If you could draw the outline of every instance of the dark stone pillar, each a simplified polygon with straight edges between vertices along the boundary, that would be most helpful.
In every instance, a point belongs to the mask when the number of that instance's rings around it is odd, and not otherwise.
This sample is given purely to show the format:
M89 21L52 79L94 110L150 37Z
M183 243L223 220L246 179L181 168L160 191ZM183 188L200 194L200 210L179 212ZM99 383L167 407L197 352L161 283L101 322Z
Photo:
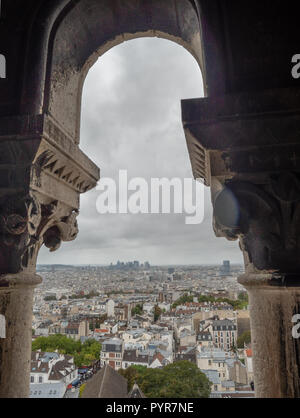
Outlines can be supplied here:
M300 199L299 178L298 174L288 172L270 176L263 184L255 184L247 182L231 181L227 182L226 187L214 198L215 230L220 235L227 236L231 239L238 238L245 257L246 273L238 281L245 286L249 294L250 304L252 342L254 357L254 380L257 397L300 397L300 349L299 340L293 336L292 330L294 326L293 317L300 312L300 284L298 272L300 268L299 258L300 244Z
M29 382L31 350L33 293L35 287L42 281L36 274L36 262L39 250L43 244L51 251L57 250L63 241L70 241L76 238L78 231L77 218L79 211L79 196L96 185L99 175L97 167L84 155L70 138L64 133L45 115L31 117L3 118L0 122L0 315L5 318L5 337L0 339L0 397L5 398L29 397Z
M183 118L191 161L195 178L202 178L212 191L212 202L214 209L214 229L217 236L239 241L240 247L244 254L246 274L238 280L248 289L250 301L251 329L254 358L254 374L256 397L300 397L300 349L299 340L292 333L294 315L300 313L300 146L299 136L300 114L298 107L300 89L284 89L254 93L245 93L237 95L183 102Z
M19 273L19 275L0 276L0 314L4 316L6 325L6 338L0 338L0 398L21 398L29 397L29 384L30 362L32 327L32 308L34 287L42 282L38 276Z
M254 356L253 361L256 396L266 398L300 398L300 342L298 328L293 329L297 323L292 321L294 316L300 313L300 290L290 278L278 277L274 278L271 274L246 274L239 279L240 283L245 286L248 291L250 301L252 345Z

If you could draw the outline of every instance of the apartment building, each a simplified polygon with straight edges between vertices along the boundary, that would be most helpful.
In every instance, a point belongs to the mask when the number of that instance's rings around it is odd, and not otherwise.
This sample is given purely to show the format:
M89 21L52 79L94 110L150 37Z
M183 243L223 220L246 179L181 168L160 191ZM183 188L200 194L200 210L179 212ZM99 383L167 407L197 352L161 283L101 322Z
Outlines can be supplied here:
M236 345L237 337L237 327L236 323L228 319L218 320L213 321L210 328L213 336L213 341L216 346L224 350L229 350Z
M122 364L124 352L124 343L121 339L117 338L113 338L111 339L106 340L102 343L101 360L101 367L108 365L114 369L114 370L118 370L122 368Z

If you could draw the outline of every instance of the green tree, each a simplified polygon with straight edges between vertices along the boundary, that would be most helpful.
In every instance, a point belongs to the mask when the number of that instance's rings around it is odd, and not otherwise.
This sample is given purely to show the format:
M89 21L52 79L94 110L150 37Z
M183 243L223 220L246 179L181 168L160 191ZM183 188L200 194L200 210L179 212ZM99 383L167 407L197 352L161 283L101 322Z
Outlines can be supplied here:
M143 306L139 304L140 305L138 305L134 308L133 308L131 312L132 316L138 315L142 315L143 313Z
M245 331L237 340L237 347L240 348L244 348L245 344L247 344L251 343L251 331Z
M130 390L135 382L139 385L146 397L151 398L208 398L210 394L210 383L206 376L200 371L196 365L188 361L180 361L166 366L161 369L152 369L138 366L132 366L125 370L120 370L119 373L123 375L128 381L128 389Z
M215 298L211 297L212 296L200 295L198 298L199 303L206 302L210 302L212 303L216 301Z
M193 302L193 298L195 297L188 295L186 292L185 294L175 301L175 302L172 306L173 309L180 305L184 305L185 303L189 303Z
M128 392L130 392L133 387L133 386L138 379L139 371L141 375L142 375L146 368L147 367L141 366L131 366L130 368L124 369L119 370L119 372L122 376L126 378L128 382Z
M75 341L63 335L58 334L56 335L52 335L48 337L40 337L35 340L32 344L32 351L42 350L44 352L53 352L57 350L59 353L64 354L70 355L74 357L74 361L77 367L86 366L90 366L94 361L99 359L101 350L101 344L93 339L89 339L83 344L79 341Z
M248 293L246 292L240 292L238 295L238 299L241 301L249 302L248 301Z
M237 299L239 300L234 300L227 298L215 298L211 296L201 295L198 298L199 303L204 302L216 303L220 302L224 302L232 306L234 310L244 309L248 304L248 297L247 292L245 295L241 296L242 297Z
M159 318L162 313L162 312L158 305L156 305L154 309L154 322L157 322Z
M56 296L46 296L45 298L44 296L44 301L57 301L57 300Z

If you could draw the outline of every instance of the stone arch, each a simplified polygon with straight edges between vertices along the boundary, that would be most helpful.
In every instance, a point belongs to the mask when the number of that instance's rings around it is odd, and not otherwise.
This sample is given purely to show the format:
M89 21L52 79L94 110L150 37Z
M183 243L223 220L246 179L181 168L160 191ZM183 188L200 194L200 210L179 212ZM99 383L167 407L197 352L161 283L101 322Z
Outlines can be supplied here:
M194 56L202 71L205 86L205 71L204 58L201 37L201 27L197 8L191 0L162 0L158 2L154 0L143 2L139 0L81 0L74 3L73 7L61 18L59 24L54 25L49 46L47 68L45 79L44 92L41 105L43 113L48 113L58 126L78 145L79 141L81 100L83 84L88 71L98 58L108 50L124 41L140 37L160 37L176 42L185 48ZM38 109L37 103L33 106Z
M202 69L207 98L183 101L182 114L194 176L202 178L211 186L217 235L232 239L238 238L245 257L246 274L238 280L249 290L253 336L254 381L257 397L300 397L300 354L299 340L292 339L292 316L299 311L299 263L300 209L299 81L291 76L291 61L300 43L297 14L281 0L249 1L194 0L26 0L9 0L1 3L0 48L7 65L6 78L0 77L0 293L0 313L6 320L6 339L0 339L0 397L28 397L29 384L33 289L41 280L35 273L37 251L44 242L51 250L57 249L62 241L74 240L78 230L76 218L79 210L79 195L96 186L100 171L78 148L81 89L86 73L96 58L117 43L140 36L161 36L181 44L194 55ZM242 216L236 225L218 215L218 205L229 200L220 195L226 188L234 194ZM276 207L278 222L271 221L271 208ZM253 255L253 246L260 252Z

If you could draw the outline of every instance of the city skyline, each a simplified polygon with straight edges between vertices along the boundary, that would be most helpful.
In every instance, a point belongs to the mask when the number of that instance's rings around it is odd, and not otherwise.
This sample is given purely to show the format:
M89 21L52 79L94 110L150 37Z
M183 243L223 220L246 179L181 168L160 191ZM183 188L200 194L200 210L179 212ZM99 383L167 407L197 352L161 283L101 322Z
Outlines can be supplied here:
M204 264L206 263L198 264L193 264L195 263L189 264L151 264L150 262L151 267L159 267L178 266L178 267L185 266L196 266L194 267L200 266L204 266L202 267L209 266L218 266L223 264L221 263L210 263ZM94 267L92 266L101 267L108 267L112 264L111 263L107 264L58 264L52 263L54 264L37 264L37 266L75 266L73 267L87 266ZM239 266L243 265L243 263L229 263L234 266Z

